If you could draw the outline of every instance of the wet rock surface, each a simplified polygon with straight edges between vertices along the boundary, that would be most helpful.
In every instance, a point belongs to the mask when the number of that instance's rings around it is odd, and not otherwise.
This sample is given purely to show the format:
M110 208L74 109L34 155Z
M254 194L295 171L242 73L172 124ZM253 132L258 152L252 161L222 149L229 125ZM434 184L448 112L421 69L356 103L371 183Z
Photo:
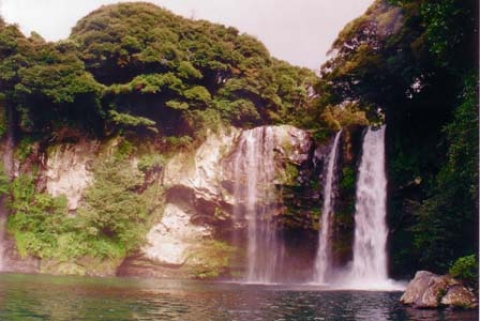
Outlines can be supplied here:
M469 308L474 308L478 307L478 301L476 296L470 290L465 287L457 280L447 275L439 275L426 271L419 271L408 285L405 292L400 299L400 302L406 305L410 305L413 307L425 309L428 308L452 307Z

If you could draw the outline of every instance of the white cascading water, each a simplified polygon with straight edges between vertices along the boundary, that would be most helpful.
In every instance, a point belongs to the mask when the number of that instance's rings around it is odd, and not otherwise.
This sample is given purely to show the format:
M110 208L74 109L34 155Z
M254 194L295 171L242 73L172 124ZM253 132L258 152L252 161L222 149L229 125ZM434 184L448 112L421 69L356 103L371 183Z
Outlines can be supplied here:
M275 192L273 183L275 171L274 162L274 138L272 129L268 127L260 127L244 131L240 139L239 146L234 160L235 198L236 196L235 217L237 222L245 220L247 233L246 237L247 247L246 257L247 261L247 268L245 281L249 283L273 283L277 263L283 252L283 248L279 244L277 237L277 229L273 218L276 208Z
M385 126L376 129L368 128L363 141L362 157L359 169L357 184L355 212L355 229L353 255L353 262L349 276L349 285L356 288L384 288L389 286L390 282L387 271L387 244L388 230L386 222L387 181L385 167Z
M322 215L320 224L319 243L315 262L314 283L325 284L328 280L331 268L331 234L332 232L331 225L333 217L334 205L334 198L335 168L337 161L338 149L341 132L340 130L336 135L328 157L325 182L323 193L323 198Z

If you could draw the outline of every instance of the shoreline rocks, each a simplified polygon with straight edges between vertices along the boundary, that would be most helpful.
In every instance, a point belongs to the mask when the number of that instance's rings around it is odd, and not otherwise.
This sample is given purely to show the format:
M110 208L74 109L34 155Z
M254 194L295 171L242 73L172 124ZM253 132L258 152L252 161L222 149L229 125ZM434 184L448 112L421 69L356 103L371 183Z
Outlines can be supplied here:
M473 292L462 285L461 282L447 275L439 275L426 271L418 271L415 276L414 279L410 281L404 293L400 299L402 304L411 306L415 308L424 309L430 309L448 307L472 309L478 307L478 300L476 296Z

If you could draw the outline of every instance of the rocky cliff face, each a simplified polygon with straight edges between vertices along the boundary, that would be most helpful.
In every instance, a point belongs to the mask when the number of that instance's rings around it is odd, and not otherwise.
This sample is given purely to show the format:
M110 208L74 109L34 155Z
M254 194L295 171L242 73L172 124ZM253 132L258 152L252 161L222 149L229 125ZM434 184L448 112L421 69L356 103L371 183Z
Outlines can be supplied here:
M58 145L51 148L46 164L46 189L49 194L56 197L57 196L63 195L67 198L69 211L75 211L78 207L79 203L82 198L84 190L93 182L93 174L91 171L91 164L93 161L100 145L98 141L82 141L76 144L72 144Z
M117 274L166 277L206 277L229 276L243 272L245 261L244 248L238 242L238 232L246 228L234 218L235 198L235 159L242 140L248 131L235 128L229 128L213 133L195 150L176 154L168 159L161 175L155 176L149 184L161 184L165 193L157 197L164 199L164 209L160 221L153 225L145 236L146 243L138 252L126 258L117 270ZM274 173L271 183L275 188L278 199L277 227L282 233L290 268L296 279L304 279L311 274L312 261L316 252L318 227L320 213L323 165L329 150L329 142L317 147L307 132L291 126L284 125L269 127L272 138ZM120 148L116 140L104 142L81 140L76 143L61 144L47 148L45 152L36 151L36 156L27 161L34 163L36 157L40 170L37 188L55 196L63 195L67 198L69 214L75 216L82 203L86 189L95 182L93 165L107 156L112 155ZM9 239L8 261L13 270L27 270L31 272L41 270L42 263L37 260L20 258L16 252L14 239Z
M212 240L226 244L232 244L233 233L235 229L244 228L236 225L232 214L235 204L234 192L235 178L235 153L239 147L239 143L245 132L234 128L217 133L212 133L198 149L190 154L178 154L169 161L165 168L163 183L166 188L166 208L161 222L152 228L147 236L148 244L144 246L138 256L126 260L121 269L121 274L136 275L144 273L146 261L151 261L147 268L150 275L177 276L187 271L208 270L210 267L202 267L203 262L214 262L217 258L211 256L213 252L200 250L211 245ZM305 131L289 126L272 126L275 157L275 181L270 183L278 186L300 184L309 178L299 175L300 169L310 167L305 164L312 161L314 155L313 142ZM230 262L225 262L224 270L231 270L235 249L223 249L229 253L224 253L230 258ZM293 174L287 171L292 167L296 168ZM243 262L235 262L241 266Z

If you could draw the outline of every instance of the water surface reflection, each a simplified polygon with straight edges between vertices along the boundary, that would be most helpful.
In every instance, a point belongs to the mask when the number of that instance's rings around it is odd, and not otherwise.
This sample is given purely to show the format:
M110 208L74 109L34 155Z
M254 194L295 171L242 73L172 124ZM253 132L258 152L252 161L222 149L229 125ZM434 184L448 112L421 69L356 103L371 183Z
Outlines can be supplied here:
M140 279L111 279L39 276L0 274L0 320L52 320L56 321L89 320L144 320L205 321L304 320L349 321L401 320L424 321L442 320L447 321L478 321L478 312L422 311L405 308L397 304L400 292L326 291L318 288L295 286L270 286L176 280Z

